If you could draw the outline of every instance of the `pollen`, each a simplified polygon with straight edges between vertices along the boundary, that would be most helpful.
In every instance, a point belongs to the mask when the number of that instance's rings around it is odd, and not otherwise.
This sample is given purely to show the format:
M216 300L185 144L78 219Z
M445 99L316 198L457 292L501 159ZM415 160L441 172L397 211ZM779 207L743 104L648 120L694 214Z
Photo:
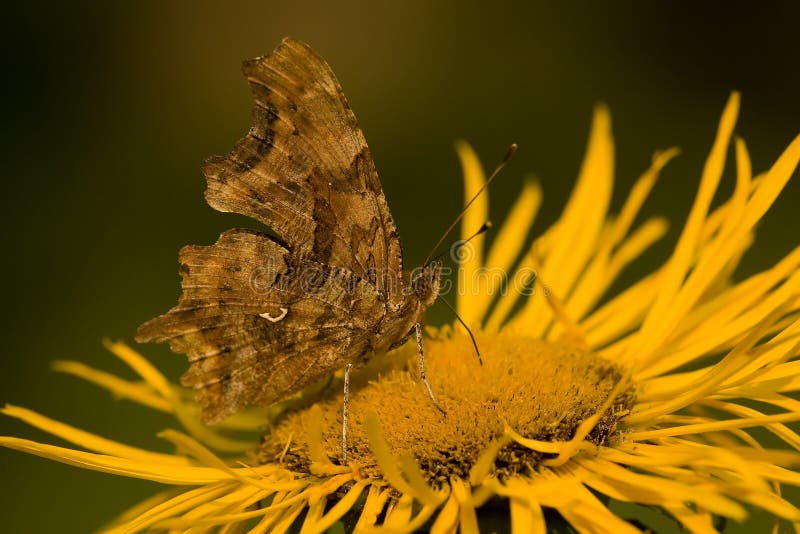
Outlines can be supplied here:
M411 345L400 350L409 357L405 368L391 371L351 392L348 429L348 462L357 467L363 476L379 476L380 470L366 429L368 417L377 417L383 437L394 457L412 454L430 483L443 486L453 477L466 478L484 452L496 448L493 471L499 478L531 470L555 455L534 450L507 438L509 430L518 436L544 442L564 442L573 439L580 424L604 410L584 439L596 445L604 445L617 436L617 423L635 403L634 388L624 386L628 378L624 370L597 355L567 343L551 342L510 333L478 333L476 337L483 356L483 364L478 363L472 343L464 336L452 335L426 340L427 375L444 414L434 406L419 379ZM311 454L320 435L324 453L332 463L341 463L341 427L342 395L317 404L318 408L288 414L265 440L262 452L267 462L280 454L283 462L295 469L308 470L312 463Z

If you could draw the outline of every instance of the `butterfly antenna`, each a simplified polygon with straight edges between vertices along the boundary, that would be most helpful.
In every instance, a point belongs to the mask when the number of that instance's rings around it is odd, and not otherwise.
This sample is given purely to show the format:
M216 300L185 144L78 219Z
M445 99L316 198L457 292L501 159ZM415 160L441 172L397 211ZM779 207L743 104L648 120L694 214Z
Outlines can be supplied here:
M483 361L480 352L479 348L473 333L462 318L458 314L454 307L445 299L439 295L438 299L446 305L454 314L459 323L464 327L468 334L473 344L480 365L483 365Z
M465 240L457 241L450 247L453 253L451 256L457 255L460 248L464 246L468 243L473 239L486 232L493 226L491 221L486 221L474 234ZM431 261L443 258L446 252L441 252L432 258Z
M492 182L498 174L513 156L517 150L518 146L515 142L509 148L500 164L494 170L486 182L469 201L458 216L447 229L435 245L423 264L427 265L437 249L438 249L450 233L461 220L469 208L474 202Z
M460 249L468 244L472 240L477 237L483 234L492 228L492 222L487 220L477 231L468 238L464 240L457 241L452 245L448 248L451 250L451 258L459 262L459 257Z

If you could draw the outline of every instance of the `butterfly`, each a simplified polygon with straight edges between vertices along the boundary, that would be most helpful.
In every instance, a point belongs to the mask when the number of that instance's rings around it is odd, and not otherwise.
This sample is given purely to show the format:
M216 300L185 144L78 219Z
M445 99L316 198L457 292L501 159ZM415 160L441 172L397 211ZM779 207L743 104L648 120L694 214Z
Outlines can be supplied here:
M341 368L364 363L371 355L399 346L414 333L422 351L420 326L425 309L436 300L440 289L442 266L437 259L410 273L403 270L400 239L363 134L330 66L305 43L286 38L271 54L243 62L243 70L254 97L253 126L228 155L208 158L202 170L207 180L206 200L216 210L241 214L257 220L273 233L237 228L224 232L212 246L184 246L179 254L182 293L176 307L140 326L135 339L140 342L167 342L174 352L187 354L190 365L180 382L194 389L204 422L214 424L248 405L267 405L283 400Z

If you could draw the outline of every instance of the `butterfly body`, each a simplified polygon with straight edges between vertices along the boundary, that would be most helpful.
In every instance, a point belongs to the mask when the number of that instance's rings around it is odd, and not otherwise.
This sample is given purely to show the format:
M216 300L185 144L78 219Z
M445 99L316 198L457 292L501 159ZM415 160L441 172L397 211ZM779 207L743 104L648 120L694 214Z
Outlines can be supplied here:
M214 424L247 404L274 404L349 363L360 364L372 353L386 351L406 340L438 294L442 266L437 261L411 274L403 271L400 241L364 137L330 67L306 45L287 38L270 55L244 62L243 69L255 98L253 126L228 155L209 158L203 169L207 182L206 199L216 210L245 214L269 227L278 237L252 230L235 229L224 232L213 246L185 246L180 253L183 292L176 307L139 327L136 340L168 342L173 351L187 354L191 365L181 382L194 388L206 422Z

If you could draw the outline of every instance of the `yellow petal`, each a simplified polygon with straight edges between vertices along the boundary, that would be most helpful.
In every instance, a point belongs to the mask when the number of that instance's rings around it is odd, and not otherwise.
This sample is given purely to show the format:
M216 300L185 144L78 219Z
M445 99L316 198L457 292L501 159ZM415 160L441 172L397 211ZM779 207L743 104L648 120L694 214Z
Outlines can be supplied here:
M473 502L472 496L467 484L456 477L451 479L451 484L452 493L459 505L459 530L460 534L479 534L478 520Z
M599 300L626 266L638 257L648 248L666 233L668 226L666 220L662 218L651 218L646 221L612 253L611 251L600 251L581 278L573 294L569 300L566 312L577 321L582 319L586 314ZM560 329L554 328L549 334L550 339L557 339Z
M668 503L661 506L666 510L691 532L698 534L717 534L718 530L713 525L713 518L711 514L705 511L696 511L682 503Z
M395 507L388 512L385 520L383 526L377 527L367 528L366 532L372 533L389 534L408 534L418 532L428 521L438 509L438 506L423 506L415 517L411 518L411 506L414 500L409 496L403 494Z
M786 413L760 417L750 418L744 418L689 425L682 425L673 427L639 431L626 434L626 438L636 441L650 440L655 438L669 436L679 436L714 432L734 428L748 428L765 426L769 424L776 423L791 422L800 420L800 413Z
M627 349L630 344L629 336L631 331L640 324L658 290L659 273L658 272L644 278L612 298L609 302L602 306L581 323L581 327L584 332L589 346L598 348L603 347L603 354L613 361L619 360L618 354ZM611 342L616 342L616 346L610 347Z
M326 504L326 500L321 495L309 502L306 512L306 515L299 534L306 534L315 530L314 527L322 516L324 512Z
M757 223L771 206L797 168L800 161L800 134L790 144L770 169L753 195L741 224L746 227L751 227Z
M134 532L144 530L158 522L192 509L201 504L225 495L232 487L230 483L219 483L200 487L186 491L164 502L160 503L126 522L117 523L109 532Z
M511 530L512 534L546 534L546 524L541 506L531 498L509 497L511 521Z
M542 263L540 278L561 300L567 301L579 275L583 270L597 246L597 239L604 224L612 189L614 164L613 157L614 152L610 116L606 106L598 106L595 110L592 128L584 160L577 183L561 217L554 226L547 256ZM551 324L546 301L537 294L530 298L521 312L511 320L512 327L524 330L535 336L541 336Z
M156 481L168 484L203 484L228 479L228 475L218 469L199 467L180 466L126 459L106 455L76 451L71 449L38 443L28 440L10 437L0 437L0 445L17 450L86 469L101 471L113 474Z
M628 356L636 361L637 365L644 366L652 361L660 347L680 317L672 306L694 257L701 237L701 233L708 210L722 175L726 153L739 110L739 93L733 93L728 102L722 116L716 138L704 168L698 193L673 254L668 262L663 276L660 281L660 289L655 301L649 311L635 342L629 347Z
M484 450L472 466L469 475L469 481L473 486L477 486L484 481L494 467L497 454L512 438L508 437L512 432L518 439L527 440L513 431L505 424L507 431L502 437L491 442Z
M391 532L402 530L409 533L413 530L405 530L411 522L412 507L414 500L410 494L403 493L397 501L396 500L387 512L384 522L385 529L375 529L379 532L383 530L387 530Z
M190 465L189 460L180 456L156 453L122 444L87 432L46 417L24 408L8 405L0 411L0 412L11 417L17 418L30 425L82 447L103 454L147 462L174 465Z
M699 485L693 488L667 479L640 474L600 459L579 458L576 462L599 476L598 478L588 478L585 483L614 498L637 502L656 504L666 502L689 501L713 512L740 520L746 518L746 511L733 501Z
M754 226L772 203L785 185L800 160L800 136L782 155L773 167L759 183L748 202L748 193L750 192L749 159L743 142L737 141L737 159L739 167L736 190L730 206L731 212L717 236L702 253L697 265L693 270L671 305L671 311L676 317L685 316L698 300L707 292L707 288L730 262L728 258L735 257L742 252L742 244L752 231ZM663 364L663 358L658 363Z
M138 374L165 399L169 399L173 394L171 386L161 372L157 369L148 361L135 351L122 342L113 342L109 340L104 340L104 344L108 350L118 357Z
M374 526L383 510L390 495L391 490L372 485L369 488L368 494L357 523L354 529L354 534L359 534Z
M151 496L131 507L115 519L97 530L100 532L108 532L115 528L121 528L126 524L137 519L149 510L185 492L184 488L169 488L171 489L159 492Z
M732 351L716 364L708 368L704 374L693 383L687 383L680 392L665 402L647 404L638 406L632 414L626 418L627 424L635 425L663 414L671 413L709 395L716 390L721 388L723 383L747 364L750 359L749 352L758 341L762 338L766 331L776 318L781 316L784 310L780 306L748 332Z
M169 517L153 524L154 529L186 530L190 532L196 532L206 527L219 525L225 528L256 518L264 516L267 512L268 508L261 508L254 510L247 510L248 508L266 498L271 493L251 486L239 486L212 500L197 504L179 515L172 514L177 517Z
M365 428L372 451L384 477L389 483L402 493L412 496L421 503L434 506L439 504L443 499L425 484L424 486L417 484L412 485L402 474L382 434L377 416L370 414L365 421ZM422 476L415 477L415 481L421 480Z
M564 518L578 530L588 532L633 534L639 532L639 530L609 511L584 485L576 481L563 478L560 491L546 492L536 492L542 505L552 507L558 510Z
M491 247L485 264L480 272L487 275L471 283L478 294L475 299L476 313L482 318L487 311L493 299L499 295L500 300L508 296L513 280L508 280L508 274L512 272L513 265L521 253L529 230L538 212L542 199L542 191L539 182L526 181L510 212L499 229ZM488 331L497 331L505 316L494 306L485 326ZM496 280L494 273L500 274L501 285L487 283Z
M631 190L619 216L613 223L607 235L600 240L599 248L586 271L582 275L574 292L570 297L567 308L569 314L577 320L582 318L587 311L593 306L615 279L624 266L634 259L651 244L666 233L667 222L662 218L654 218L647 221L630 237L626 237L642 205L652 189L661 171L679 152L675 147L665 151L654 154L650 168L641 176ZM619 244L619 250L615 251Z
M406 453L400 456L400 464L406 479L411 487L414 488L414 494L424 504L432 505L441 503L447 495L446 493L439 493L428 484L416 460L413 455Z
M284 515L281 518L270 530L270 534L284 534L293 524L295 520L305 509L305 505L298 505Z
M452 494L440 511L436 519L431 527L430 534L455 534L459 519L459 509L458 502L454 494Z
M464 181L464 198L465 204L471 200L486 183L486 178L481 164L476 154L469 144L459 140L456 144L456 150L461 162ZM480 235L471 240L462 250L465 260L458 263L458 288L467 288L475 273L483 264L483 257L484 235ZM488 219L489 203L488 192L483 192L473 203L464 215L461 225L461 239L465 240L471 237ZM477 322L480 318L478 304L479 296L470 291L459 291L456 309L461 318L470 326L478 326Z
M74 375L108 390L119 397L128 399L148 407L164 412L171 412L171 404L158 394L147 383L127 381L108 373L94 369L80 362L72 361L55 361L50 365L56 371Z

